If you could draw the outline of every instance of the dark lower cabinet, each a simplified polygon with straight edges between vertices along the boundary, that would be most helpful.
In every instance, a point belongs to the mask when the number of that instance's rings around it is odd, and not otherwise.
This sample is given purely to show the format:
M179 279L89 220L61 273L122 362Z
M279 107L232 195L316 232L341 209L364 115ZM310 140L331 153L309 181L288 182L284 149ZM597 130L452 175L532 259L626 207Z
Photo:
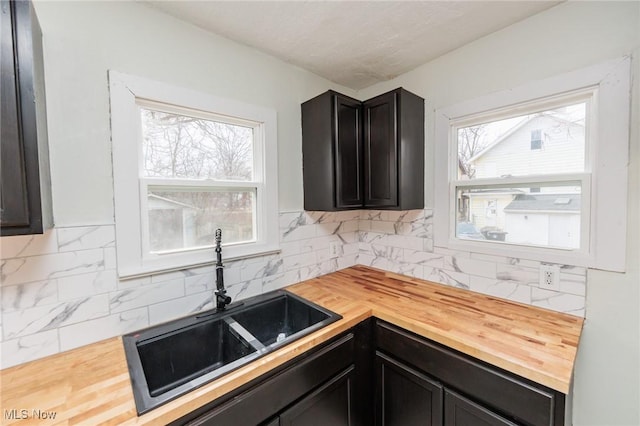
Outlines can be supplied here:
M370 318L318 348L303 354L283 366L175 421L171 425L252 426L276 426L280 425L295 426L311 425L326 426L370 426L372 417L369 413L371 406L370 355L374 320Z
M378 352L375 357L375 375L376 379L375 390L376 395L375 402L375 426L434 426L442 424L442 411L443 389L442 385L423 374L385 355Z
M421 375L433 385L440 385L444 390L444 424L448 426L514 425L539 426L564 426L565 395L544 386L495 367L383 321L377 320L375 328L375 341L377 350L397 365L406 365L408 369ZM422 424L434 424L425 419Z
M304 354L271 372L176 421L171 425L252 426L430 426L434 425L455 426L564 426L564 397L561 393L478 360L383 321L371 318L320 347Z
M450 390L445 390L445 426L516 426L516 424L508 420L480 405Z
M352 426L354 423L352 419L352 396L354 367L350 368L334 378L281 414L279 420L279 426Z

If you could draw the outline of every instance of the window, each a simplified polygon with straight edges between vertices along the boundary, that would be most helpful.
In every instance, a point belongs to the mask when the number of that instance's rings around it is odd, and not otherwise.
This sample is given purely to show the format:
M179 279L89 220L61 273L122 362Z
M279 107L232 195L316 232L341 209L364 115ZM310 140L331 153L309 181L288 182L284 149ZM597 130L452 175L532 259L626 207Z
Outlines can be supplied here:
M437 246L559 263L623 270L626 215L626 169L627 165L629 89L629 59L625 58L501 93L495 94L436 111L436 180L435 242ZM460 229L477 229L472 238Z
M210 263L215 259L213 250L215 229L222 228L225 259L251 256L277 250L277 217L276 120L274 111L114 72L110 72L114 181L118 269L122 278Z
M538 129L531 131L531 138L530 149L533 150L538 150L542 149L542 130Z
M590 88L583 91L514 107L520 111L515 117L510 110L476 115L459 120L450 120L451 131L457 136L453 142L457 147L457 158L453 160L460 165L457 178L451 182L457 202L470 207L466 210L458 208L456 223L473 223L487 239L521 245L585 250L579 238L583 235L582 243L588 241L588 229L580 230L582 217L588 217L589 200L581 204L582 188L588 185L590 177L585 162L587 128L594 124L589 113L595 90ZM535 145L541 150L543 134L552 133L556 136L549 140L544 151L531 152ZM544 183L538 195L534 195L525 185L531 183ZM558 197L570 198L573 202L561 205L552 203ZM502 238L488 238L499 234ZM522 219L525 213L528 219Z

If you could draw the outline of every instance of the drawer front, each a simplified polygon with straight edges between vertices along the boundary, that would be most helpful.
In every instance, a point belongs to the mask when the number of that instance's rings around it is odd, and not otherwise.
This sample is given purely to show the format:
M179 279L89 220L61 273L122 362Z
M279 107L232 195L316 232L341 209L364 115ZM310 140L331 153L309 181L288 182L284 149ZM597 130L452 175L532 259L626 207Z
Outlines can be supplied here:
M379 320L376 327L376 339L378 348L440 380L450 387L456 389L477 401L523 424L535 426L561 426L564 422L564 395L555 391L491 366L415 335Z

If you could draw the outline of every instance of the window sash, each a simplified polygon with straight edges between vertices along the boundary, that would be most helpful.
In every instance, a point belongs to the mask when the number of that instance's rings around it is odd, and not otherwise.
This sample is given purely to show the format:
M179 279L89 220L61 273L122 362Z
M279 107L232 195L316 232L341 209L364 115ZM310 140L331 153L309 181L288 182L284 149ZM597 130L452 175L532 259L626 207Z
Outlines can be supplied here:
M530 249L549 252L571 252L585 255L589 253L590 242L591 204L591 175L587 173L568 175L544 176L536 180L520 178L504 179L486 179L481 183L474 181L459 181L451 183L449 192L450 212L457 212L460 207L457 203L457 195L458 189L496 189L539 186L580 186L581 190L580 225L580 245L579 249L571 248L562 248L488 240L476 241L460 238L456 235L457 215L451 214L449 220L449 244L454 247L463 244L471 244L477 247L501 246L511 246L526 250Z

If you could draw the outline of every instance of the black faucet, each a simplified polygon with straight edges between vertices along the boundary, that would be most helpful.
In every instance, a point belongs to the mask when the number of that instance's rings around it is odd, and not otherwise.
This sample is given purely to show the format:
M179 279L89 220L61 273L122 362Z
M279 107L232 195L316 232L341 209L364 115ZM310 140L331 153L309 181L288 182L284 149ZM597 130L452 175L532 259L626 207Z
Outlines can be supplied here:
M215 248L217 260L216 265L216 284L217 290L215 291L216 307L217 310L220 311L224 310L226 306L231 303L231 297L226 295L226 291L224 285L223 268L221 252L222 250L221 246L222 232L220 228L215 231L215 240L216 246Z

